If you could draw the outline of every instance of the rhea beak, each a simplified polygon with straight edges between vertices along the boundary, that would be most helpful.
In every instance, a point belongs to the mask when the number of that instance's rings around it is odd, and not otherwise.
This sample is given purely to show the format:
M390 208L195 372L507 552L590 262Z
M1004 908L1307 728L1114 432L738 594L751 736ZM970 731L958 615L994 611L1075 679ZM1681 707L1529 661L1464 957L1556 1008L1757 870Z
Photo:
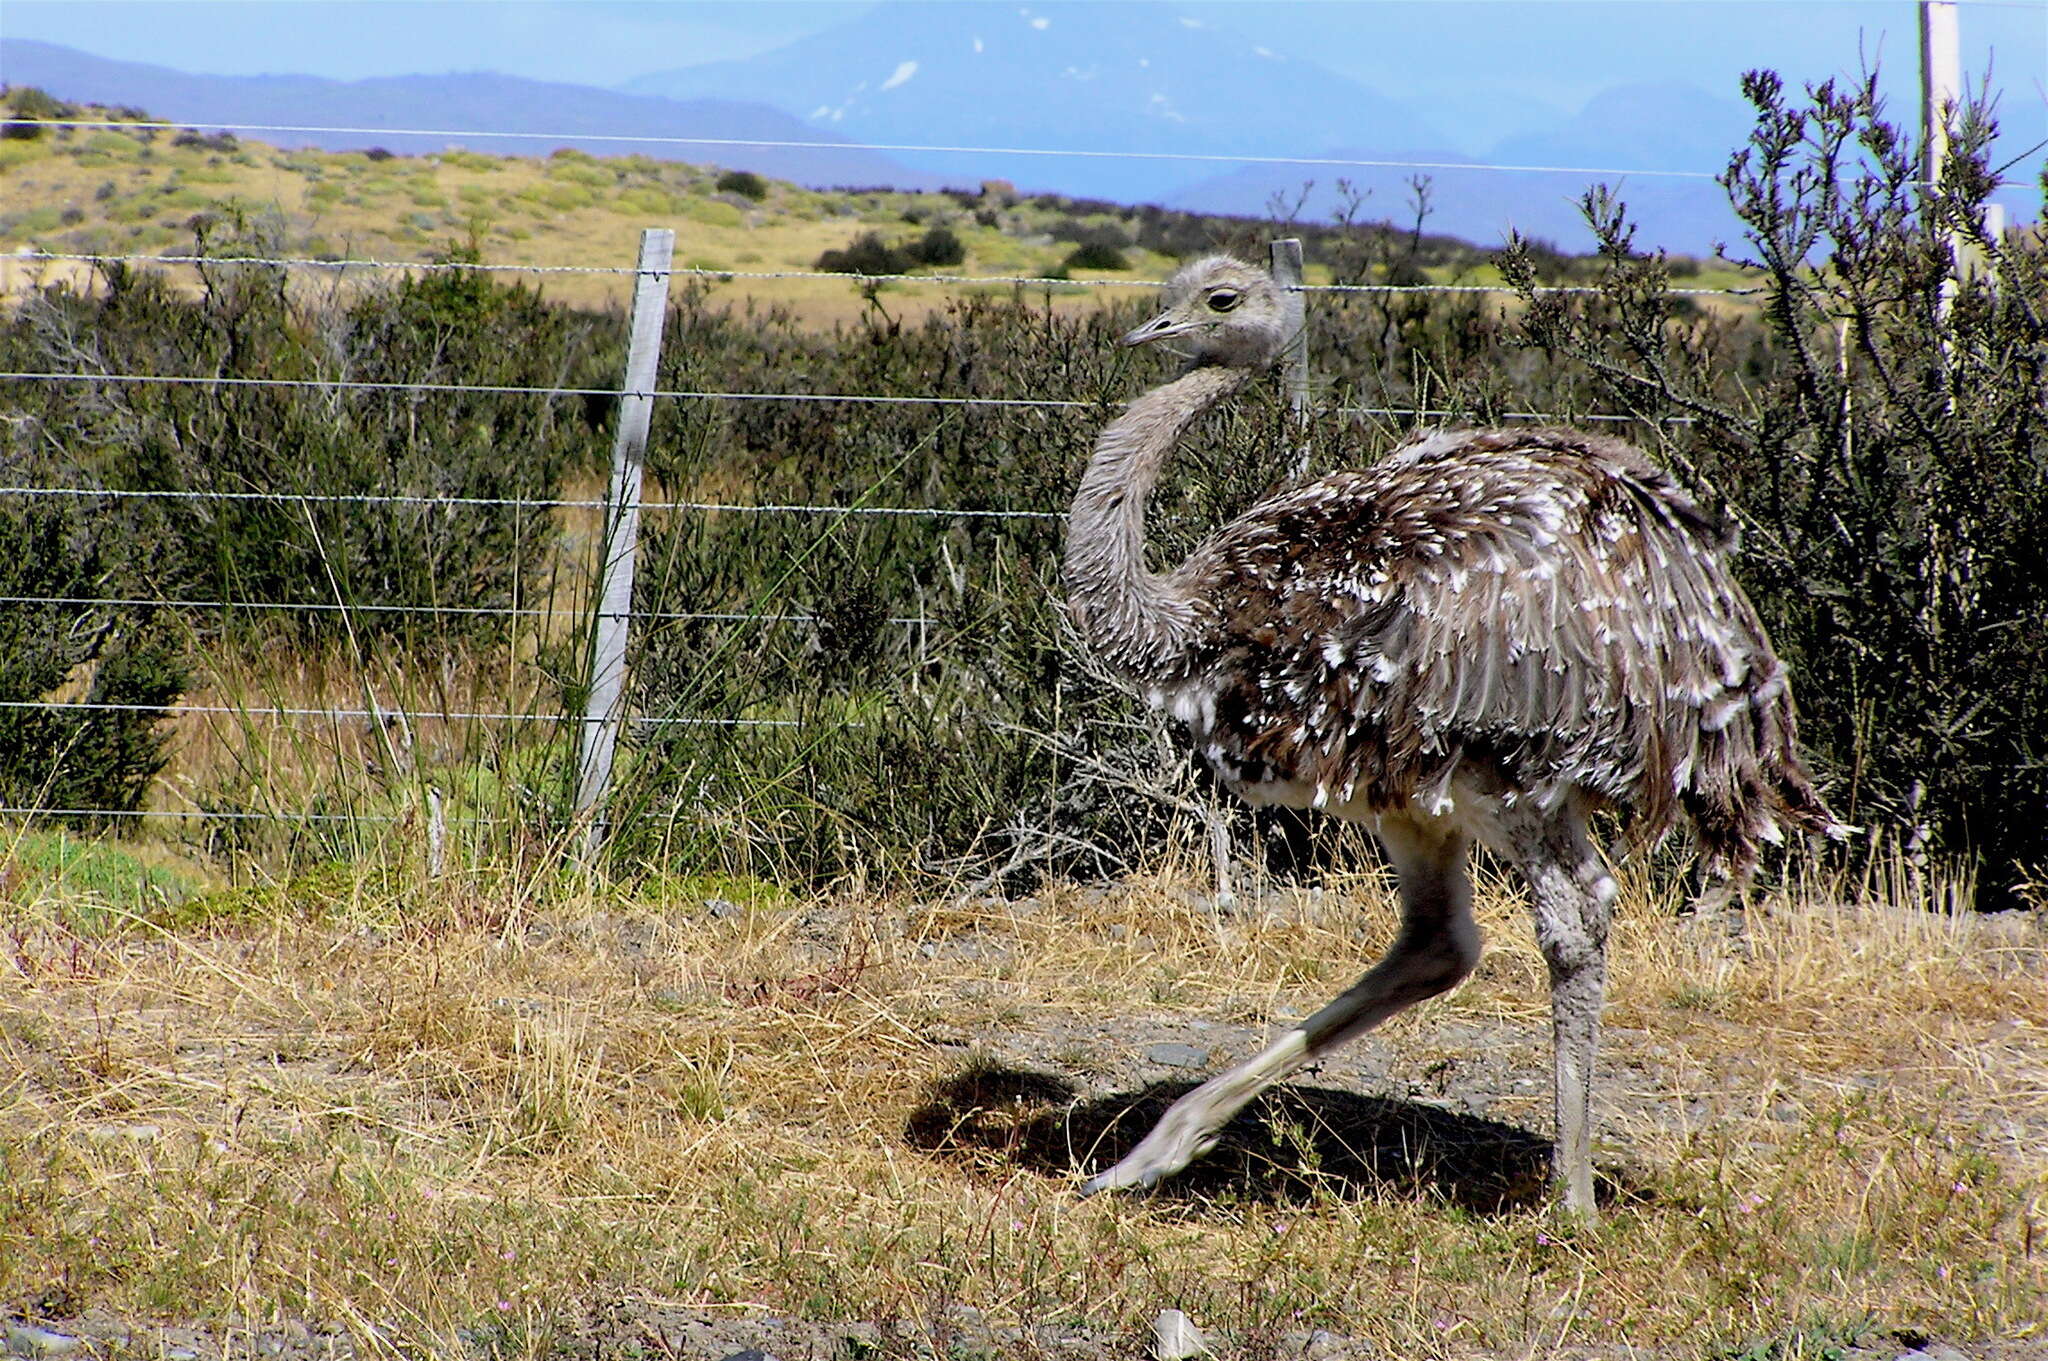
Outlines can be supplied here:
M1177 311L1169 311L1161 314L1125 334L1119 342L1122 346L1131 347L1146 344L1194 329L1195 323L1187 319Z

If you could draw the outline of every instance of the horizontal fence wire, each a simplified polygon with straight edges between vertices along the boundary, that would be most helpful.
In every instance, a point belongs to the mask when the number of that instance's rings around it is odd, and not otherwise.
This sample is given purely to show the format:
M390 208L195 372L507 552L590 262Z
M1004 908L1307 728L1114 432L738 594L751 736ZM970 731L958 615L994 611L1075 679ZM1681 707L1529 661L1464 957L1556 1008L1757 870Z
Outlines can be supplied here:
M580 724L591 720L582 716L538 711L524 714L410 709L399 705L378 709L339 709L228 705L144 704L50 700L0 700L0 710L32 710L70 712L159 713L169 717L187 714L364 721L383 721L401 717L415 721L425 719L450 722L559 723ZM644 717L631 720L637 726L794 728L802 725L800 720L720 717Z
M198 125L225 131L327 135L397 137L401 136L623 144L736 147L756 149L817 150L1144 161L1186 163L1392 169L1716 180L1718 172L1705 171L1336 157L1310 157L1173 152L850 142L842 140L751 139L660 135L461 130L317 125L293 125L197 120ZM40 126L123 130L193 128L193 122L159 123L108 120L42 119Z
M195 386L263 387L336 391L371 391L572 397L648 398L670 400L782 401L887 405L1057 409L1104 409L1110 404L1071 399L998 398L863 394L782 393L679 390L623 391L617 388L594 388L327 379L293 379L192 375L113 374L40 371L0 371L0 380Z
M35 251L23 251L12 258L17 264L57 261L93 263L140 263L182 266L216 265L261 266L340 272L352 268L382 270L464 271L493 273L570 274L631 276L640 272L632 267L361 259L323 259L294 257L114 254ZM749 271L678 265L660 273L711 279L895 282L958 285L994 284L1045 287L1164 289L1170 281L1153 279L1066 279L1044 276L871 273L811 270ZM1309 294L1521 294L1592 296L1604 292L1598 285L1536 285L1526 289L1507 284L1443 284L1301 283L1285 285L1288 291ZM1753 297L1762 294L1761 286L1741 288L1666 288L1665 296Z
M535 608L508 606L459 606L325 602L194 600L142 597L76 597L0 596L0 604L45 605L87 608L139 607L199 610L259 610L356 613L384 613L531 618L546 617L787 624L819 624L822 617L810 614L726 611L598 611L569 607ZM939 621L919 616L888 616L883 622L906 626L931 626Z
M540 499L424 496L392 494L318 494L177 490L144 490L66 487L0 486L0 496L192 501L274 502L286 504L393 505L546 509L572 508L609 509L613 504L601 499ZM621 509L747 514L809 514L855 516L936 517L1054 521L1066 519L1065 513L1000 509L973 509L796 503L760 504L642 500L620 504Z
M718 400L742 402L797 402L1107 411L1120 404L1073 399L994 398L863 394L778 393L658 389L646 392L626 392L616 389L358 380L288 379L192 375L107 374L41 371L4 371L1 380L189 386L270 387L291 389L491 395L637 397L676 400ZM1576 415L1540 412L1504 412L1497 419L1537 421L1607 421L1687 424L1695 418L1592 413ZM1445 419L1468 413L1442 409L1342 406L1333 409L1336 415L1388 415ZM700 503L642 503L643 508L724 510L771 509L788 510L792 507L749 507ZM491 502L495 504L601 505L605 502ZM896 508L889 513L925 513L916 508ZM1044 512L1013 512L1038 516ZM0 495L14 489L0 488Z
M362 823L397 824L421 820L420 815L326 814L299 812L267 812L216 810L57 808L0 806L0 816L35 817L95 817L200 819L234 821L281 821L358 824ZM441 821L451 825L507 825L506 820L475 816L442 816Z

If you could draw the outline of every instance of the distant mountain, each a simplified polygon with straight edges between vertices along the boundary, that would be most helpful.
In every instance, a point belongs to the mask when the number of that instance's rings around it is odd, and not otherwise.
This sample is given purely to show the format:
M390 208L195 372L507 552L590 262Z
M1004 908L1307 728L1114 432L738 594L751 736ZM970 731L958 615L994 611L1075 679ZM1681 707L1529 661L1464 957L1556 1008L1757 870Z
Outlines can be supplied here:
M1575 250L1592 245L1573 203L1598 178L1616 183L1642 223L1642 243L1701 254L1736 228L1712 179L1749 130L1745 107L1686 86L1620 85L1573 113L1473 92L1470 111L1437 105L1469 138L1488 128L1509 133L1478 156L1459 153L1418 106L1394 101L1313 61L1268 49L1251 38L1177 14L1172 5L1072 0L1027 7L893 0L822 32L755 57L652 73L626 83L626 90L682 98L745 98L764 101L802 119L808 127L876 144L1038 148L1158 154L1155 160L1096 155L1032 158L897 151L892 154L927 171L964 178L1007 177L1024 186L1202 211L1260 215L1276 197L1292 202L1314 181L1300 216L1327 222L1341 177L1368 191L1367 217L1405 219L1412 170L1394 167L1229 163L1236 156L1700 172L1698 179L1432 168L1432 230L1492 245L1511 227Z
M1442 145L1441 137L1402 105L1315 63L1272 51L1240 35L1179 15L1171 5L1074 0L1031 7L897 0L820 33L751 58L657 72L626 83L628 91L680 98L749 98L801 116L809 127L873 144L1038 148L1178 156L1314 155L1333 145L1366 146L1386 154ZM975 178L1001 176L1017 183L1127 202L1156 200L1217 169L1197 161L1108 157L964 157L904 151L893 154L933 172Z
M1313 174L1285 167L1249 166L1190 185L1168 197L1167 206L1191 211L1260 213L1277 192L1292 201L1308 177L1318 182L1299 212L1304 220L1326 221L1339 200L1333 182L1339 174L1370 193L1362 215L1407 223L1411 218L1409 180L1418 173L1429 177L1430 229L1485 245L1497 244L1511 229L1577 251L1594 244L1575 203L1593 183L1607 183L1628 206L1641 244L1694 254L1707 254L1716 241L1736 240L1739 229L1723 191L1712 179L1749 133L1750 119L1743 105L1682 85L1632 85L1606 90L1573 117L1549 128L1503 139L1483 160L1489 166L1571 167L1582 174L1457 168L1468 158L1437 155L1438 166L1425 170L1378 168L1327 169ZM1372 152L1351 148L1329 152L1332 159L1371 159ZM1621 173L1645 170L1689 170L1697 177Z
M717 164L814 186L891 185L906 188L938 188L942 177L913 169L890 157L849 146L798 148L620 142L601 138L661 137L844 143L844 136L815 128L767 105L720 98L678 100L483 73L339 81L303 76L245 77L189 74L151 65L107 60L58 45L0 38L0 80L41 87L59 98L139 107L160 118L207 128L236 124L364 127L368 133L261 135L272 143L343 149L379 145L393 151L422 152L458 145L495 154L545 154L563 145L611 155L639 152L667 159ZM540 136L473 138L443 135L442 131L536 132Z

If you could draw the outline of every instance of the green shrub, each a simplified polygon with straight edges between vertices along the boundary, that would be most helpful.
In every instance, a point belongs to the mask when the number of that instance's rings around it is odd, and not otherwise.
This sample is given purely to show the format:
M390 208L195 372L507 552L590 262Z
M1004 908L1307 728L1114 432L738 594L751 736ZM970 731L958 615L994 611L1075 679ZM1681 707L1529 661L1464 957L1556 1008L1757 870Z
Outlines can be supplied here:
M192 679L181 638L162 613L139 607L15 604L0 611L0 698L17 704L41 702L69 683L75 701L112 708L0 707L0 801L11 807L121 812L135 810L169 756L158 725ZM149 553L133 533L137 519L122 508L68 498L0 498L0 595L45 598L138 598ZM77 486L82 469L61 461L46 471L53 481ZM64 813L63 820L81 825L97 821L80 813Z
M1996 183L1993 121L1978 107L1959 112L1938 200L1922 190L1914 146L1883 119L1873 83L1817 86L1802 105L1767 71L1744 79L1758 122L1723 176L1745 236L1738 248L1765 283L1760 319L1708 319L1667 297L1668 262L1635 252L1624 205L1600 190L1583 204L1602 245L1597 299L1535 294L1536 269L1518 252L1505 263L1523 292L1523 342L1578 367L1589 401L1650 417L1683 416L1688 424L1658 426L1661 452L1713 504L1725 504L1745 532L1738 569L1793 669L1808 744L1821 759L1838 812L1920 852L1982 857L1985 900L2009 905L2048 853L2048 768L2039 760L2048 713L2048 348L2048 243L2038 233L1986 238L1982 205ZM1976 243L1990 265L1956 285L1949 235Z
M576 400L475 393L365 392L334 405L315 388L127 385L92 394L76 384L10 384L7 411L46 432L47 448L91 450L90 460L62 477L120 489L193 491L267 489L318 497L368 494L499 499L547 498L566 469L602 455L601 413ZM16 369L46 368L48 335L91 332L102 361L118 371L309 378L341 372L363 380L540 387L604 383L617 367L612 329L472 272L432 272L354 297L323 315L303 313L287 296L282 270L225 265L202 268L203 295L192 301L155 276L115 269L97 293L39 293L0 328L0 353ZM247 500L116 501L122 538L149 567L150 582L125 594L273 602L507 606L548 556L554 528L544 509ZM228 235L213 226L199 239L200 254L276 254L274 237ZM400 613L369 612L348 621L358 637L401 636L428 624ZM314 632L341 624L332 612L276 610L252 615ZM433 618L432 635L495 628L488 617ZM194 627L220 628L217 614L194 620Z
M903 248L904 254L915 263L932 266L950 266L962 264L967 256L964 245L954 232L943 226L936 226Z
M845 249L824 251L818 258L815 267L823 271L867 275L891 275L905 273L913 262L902 251L890 246L876 232L864 232L855 237Z
M718 177L714 186L717 191L734 193L755 201L761 201L767 197L769 186L765 179L754 172L742 170L725 171Z
M1070 253L1063 262L1065 268L1107 271L1121 271L1130 269L1129 261L1120 249L1100 242L1081 245Z
M616 183L618 176L603 164L585 160L556 158L546 163L545 172L549 178L593 189L608 189Z
M656 185L637 185L620 190L612 202L618 211L635 216L657 218L679 216L685 212L688 201L682 196Z
M55 99L37 87L23 86L9 90L7 97L13 116L0 125L0 138L24 141L40 139L45 131L43 122L69 119L76 116L76 110L71 106Z
M683 216L689 220L716 227L734 228L744 226L744 218L739 209L728 203L693 196L683 199Z

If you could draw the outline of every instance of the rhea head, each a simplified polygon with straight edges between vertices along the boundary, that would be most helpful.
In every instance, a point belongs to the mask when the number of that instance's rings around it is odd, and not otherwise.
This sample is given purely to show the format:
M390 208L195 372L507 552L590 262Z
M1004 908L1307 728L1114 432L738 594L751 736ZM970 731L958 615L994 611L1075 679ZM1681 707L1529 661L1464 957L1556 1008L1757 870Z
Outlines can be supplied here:
M1215 255L1197 260L1181 268L1165 286L1165 309L1157 316L1123 336L1121 344L1134 346L1171 338L1187 338L1193 363L1248 368L1264 367L1276 360L1287 338L1288 322L1284 294L1265 271L1229 256Z

